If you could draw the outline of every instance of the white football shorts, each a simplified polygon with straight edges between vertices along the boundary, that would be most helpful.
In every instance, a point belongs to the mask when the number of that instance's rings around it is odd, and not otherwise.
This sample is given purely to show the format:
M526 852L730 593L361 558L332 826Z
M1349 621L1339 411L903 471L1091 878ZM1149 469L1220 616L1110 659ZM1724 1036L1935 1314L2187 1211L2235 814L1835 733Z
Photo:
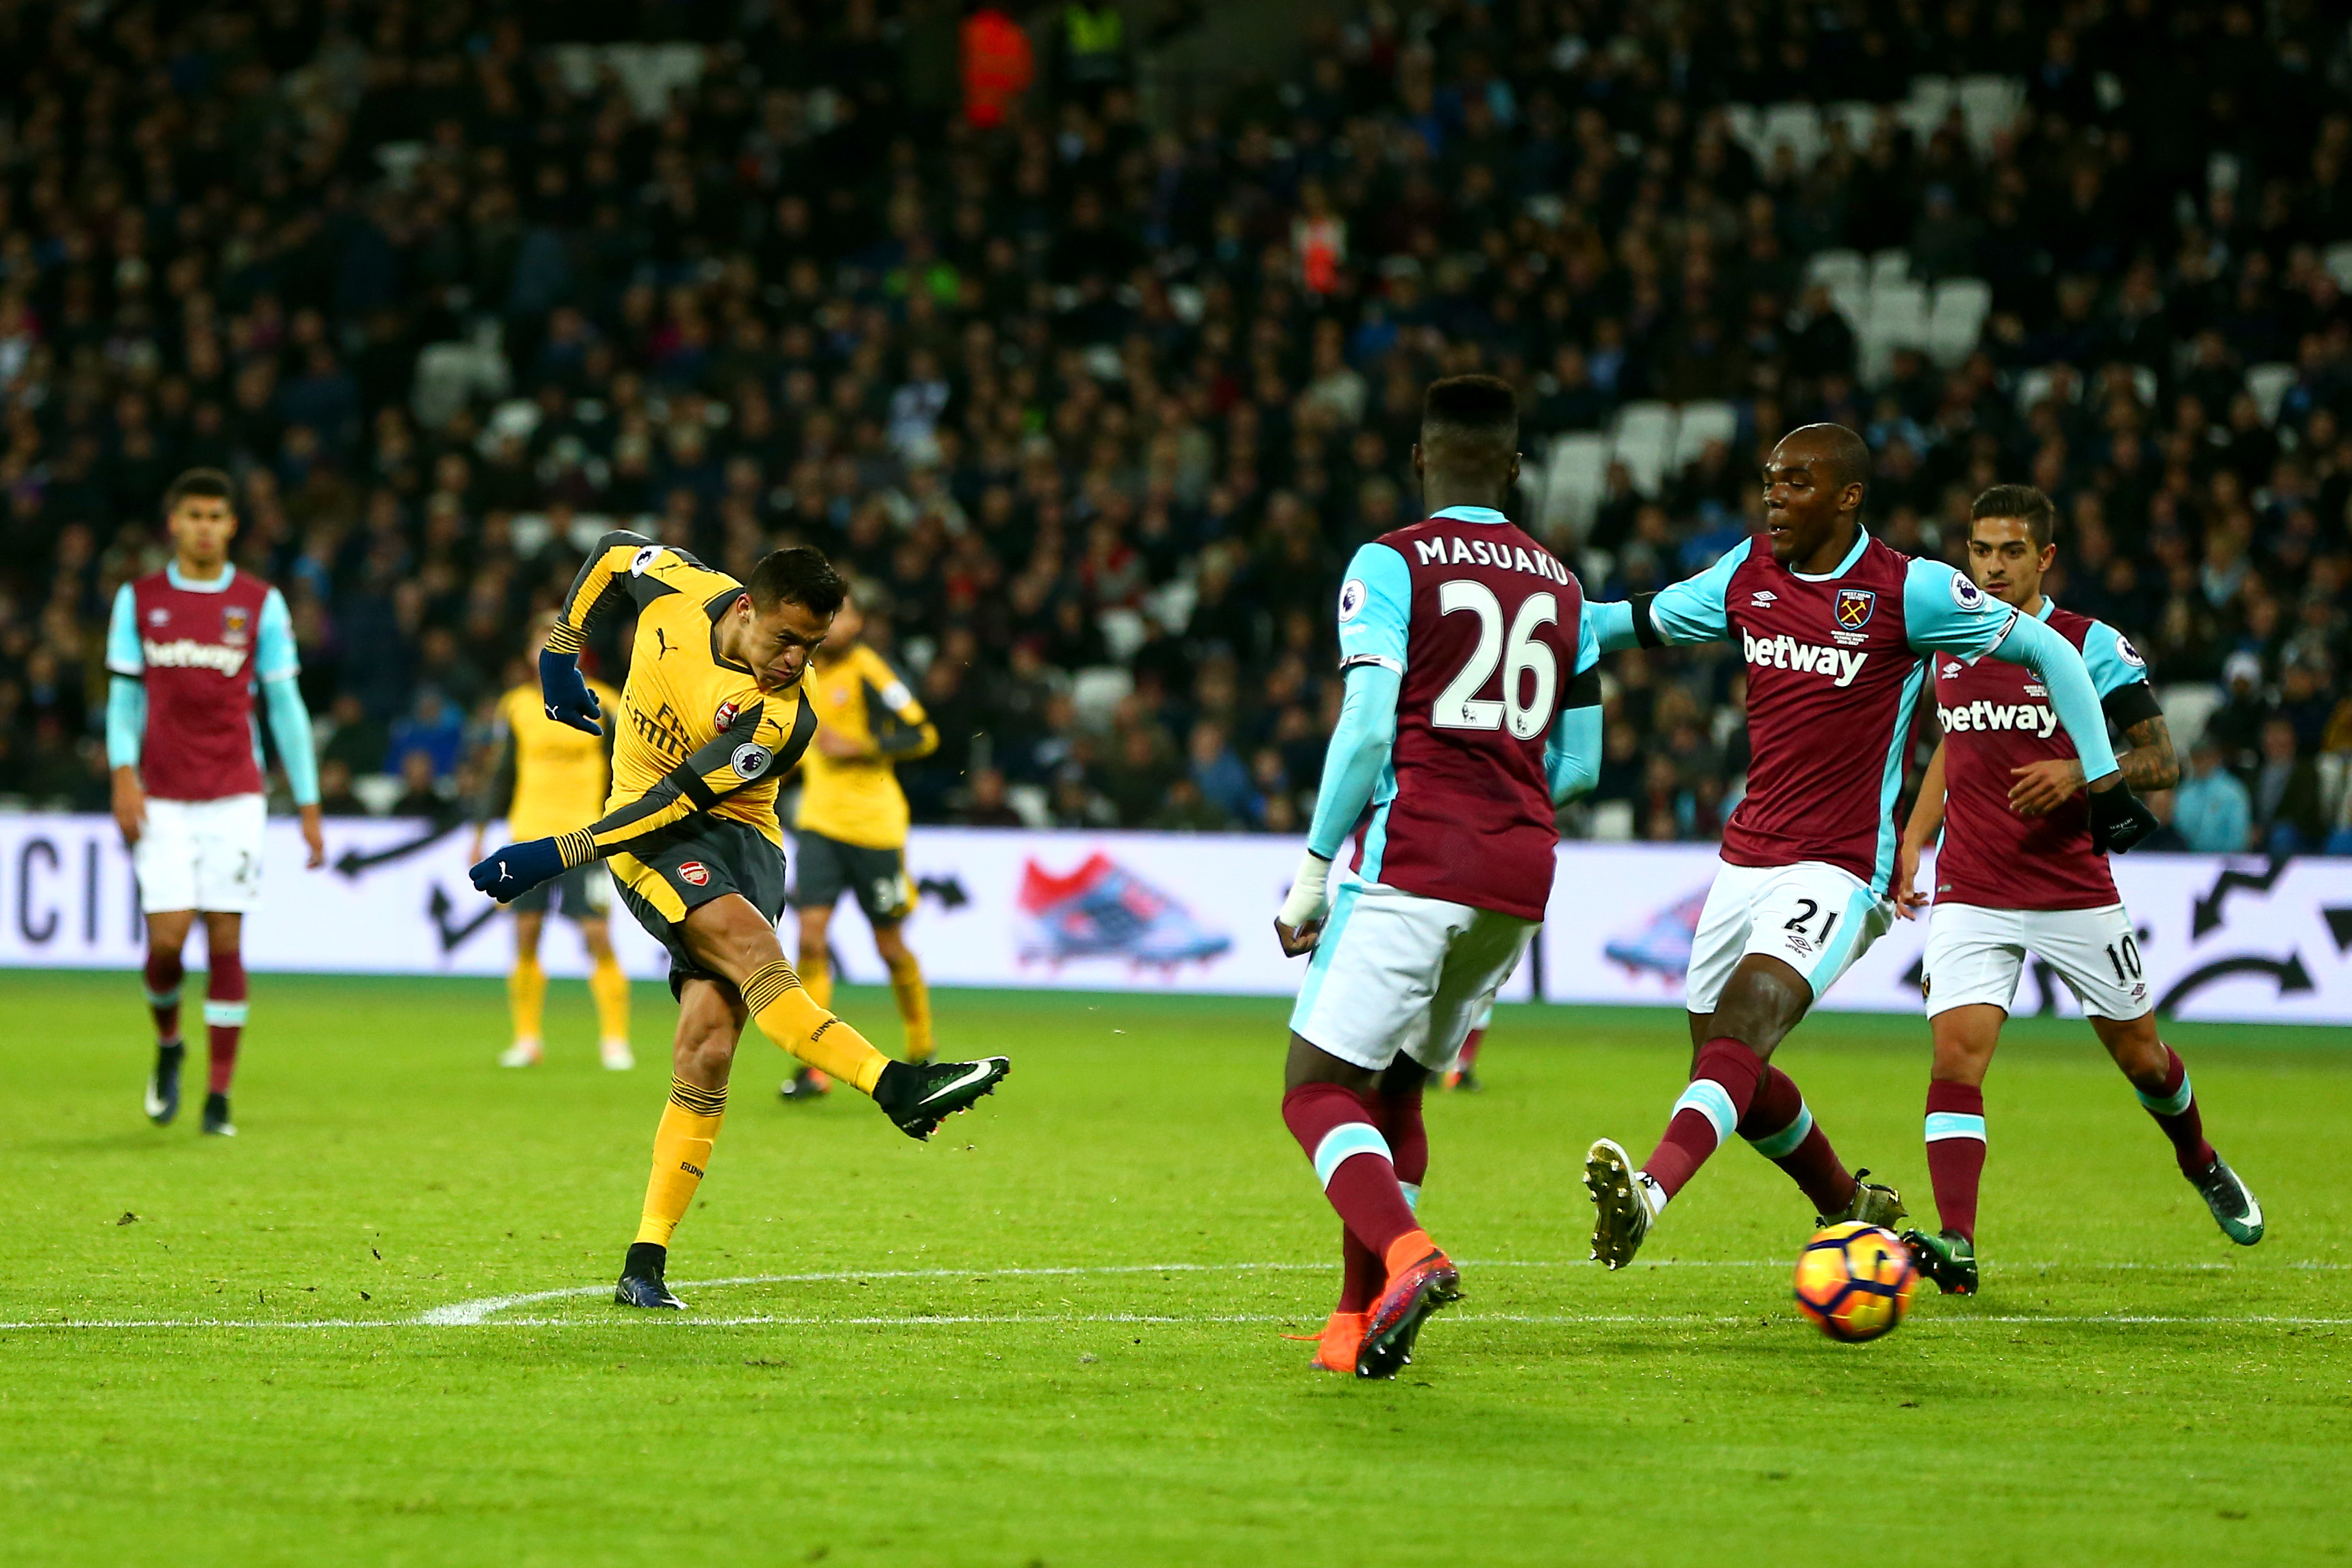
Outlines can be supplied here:
M247 913L258 904L266 810L264 797L253 792L196 802L147 798L145 822L131 854L143 912L195 911Z
M1291 1030L1328 1053L1370 1071L1384 1070L1401 1051L1434 1071L1450 1071L1473 1022L1517 967L1540 923L1359 880L1339 884L1290 1019Z
M1939 902L1933 906L1923 966L1927 1015L1967 1005L1988 1004L2011 1011L2028 950L2050 964L2090 1016L2126 1021L2147 1015L2153 1005L2131 919L2123 904L2067 911L2020 911Z
M1815 1001L1890 927L1895 908L1850 872L1827 862L1808 861L1780 867L1749 867L1723 863L1710 890L1695 932L1686 984L1686 1007L1692 1013L1713 1013L1736 967L1747 954L1765 954L1784 961L1806 977Z

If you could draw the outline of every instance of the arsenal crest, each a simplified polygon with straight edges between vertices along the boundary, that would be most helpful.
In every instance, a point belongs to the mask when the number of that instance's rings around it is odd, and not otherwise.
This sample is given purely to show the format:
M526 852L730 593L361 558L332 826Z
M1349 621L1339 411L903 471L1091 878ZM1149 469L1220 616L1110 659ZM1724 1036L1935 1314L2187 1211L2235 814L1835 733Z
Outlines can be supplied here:
M739 705L732 699L720 701L715 711L714 720L717 729L723 732L732 725L740 711Z
M250 624L250 611L241 604L224 607L222 641L226 643L234 646L245 644L248 639Z
M679 877L695 886L699 887L707 884L709 877L709 870L701 862L688 861L681 863L678 868Z
M1834 608L1836 621L1840 629L1851 632L1860 631L1868 624L1874 615L1876 594L1874 591L1842 587L1838 591Z

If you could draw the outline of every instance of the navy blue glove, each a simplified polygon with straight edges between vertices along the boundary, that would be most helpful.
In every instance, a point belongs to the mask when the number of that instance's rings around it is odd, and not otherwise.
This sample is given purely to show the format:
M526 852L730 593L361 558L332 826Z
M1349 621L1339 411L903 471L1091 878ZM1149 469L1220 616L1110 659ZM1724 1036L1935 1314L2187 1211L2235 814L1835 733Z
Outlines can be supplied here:
M543 650L538 657L544 710L548 717L594 736L603 736L600 703L577 668L577 656Z
M565 869L556 839L549 837L502 847L470 869L469 876L474 887L502 904L509 904L525 893L562 874Z
M2095 850L2102 853L2125 853L2156 831L2160 824L2153 811L2132 792L2127 784L2120 783L2105 790L2090 792L2088 815Z

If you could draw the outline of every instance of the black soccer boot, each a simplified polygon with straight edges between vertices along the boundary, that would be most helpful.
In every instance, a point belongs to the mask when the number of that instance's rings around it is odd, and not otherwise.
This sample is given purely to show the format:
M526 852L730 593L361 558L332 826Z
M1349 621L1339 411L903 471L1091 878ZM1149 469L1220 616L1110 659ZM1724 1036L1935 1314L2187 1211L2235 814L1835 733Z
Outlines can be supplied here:
M782 1082L779 1090L779 1098L787 1103L803 1103L814 1102L830 1092L831 1080L825 1075L803 1065L793 1076Z
M1916 1228L1904 1232L1900 1239L1908 1246L1921 1272L1945 1294L1976 1295L1979 1287L1979 1270L1971 1239L1955 1230L1945 1230L1933 1236Z
M2202 1174L2190 1178L2207 1203L2215 1220L2231 1241L2241 1246L2252 1246L2262 1240L2264 1231L2264 1218L2258 1201L2242 1178L2217 1156Z
M180 1077L185 1049L184 1041L176 1040L158 1044L155 1065L144 1095L144 1112L156 1125L167 1125L175 1119L180 1106Z
M225 1092L208 1092L204 1104L201 1131L207 1135L234 1137L237 1131L230 1117L228 1098Z
M659 1244L638 1242L630 1245L614 1298L615 1304L637 1308L683 1311L687 1304L670 1291L665 1281L667 1249Z
M979 1099L988 1094L1010 1073L1009 1059L999 1056L968 1061L913 1063L893 1062L885 1067L873 1091L876 1103L901 1131L918 1141L926 1141L947 1116L967 1110Z

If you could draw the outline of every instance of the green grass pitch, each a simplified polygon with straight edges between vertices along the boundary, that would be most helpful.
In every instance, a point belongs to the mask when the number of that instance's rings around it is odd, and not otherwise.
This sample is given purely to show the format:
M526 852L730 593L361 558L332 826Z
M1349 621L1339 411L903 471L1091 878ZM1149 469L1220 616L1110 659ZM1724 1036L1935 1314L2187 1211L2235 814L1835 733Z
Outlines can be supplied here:
M1787 1270L1811 1218L1783 1177L1744 1148L1724 1151L1622 1276L1586 1265L1580 1152L1596 1134L1647 1148L1687 1060L1678 1013L1515 1008L1498 1017L1482 1095L1433 1098L1426 1221L1465 1267L1468 1300L1433 1322L1402 1380L1372 1385L1313 1374L1284 1333L1318 1326L1336 1284L1334 1223L1277 1117L1281 1001L943 992L938 1009L950 1048L1010 1052L1017 1069L1000 1095L919 1148L853 1095L797 1108L775 1102L782 1056L749 1042L711 1175L672 1252L687 1316L625 1315L604 1297L633 1228L666 1079L667 996L638 987L639 1071L602 1072L581 987L555 986L548 1066L502 1071L503 997L494 983L259 977L232 1142L146 1124L138 1100L148 1055L134 977L10 973L1 1016L0 1521L20 1563L1102 1564L1623 1563L2209 1563L2340 1560L2352 1460L2352 1229L2345 1218L2352 1061L2346 1030L2177 1026L2215 1139L2263 1197L2272 1236L2250 1253L2227 1246L2122 1082L2080 1024L2018 1023L1991 1077L1981 1298L1921 1298L1902 1331L1862 1348L1823 1341L1789 1308ZM1840 1147L1930 1208L1918 1128L1927 1057L1918 1019L1825 1016L1808 1023L1781 1055ZM892 1042L887 994L848 992L842 1009Z

